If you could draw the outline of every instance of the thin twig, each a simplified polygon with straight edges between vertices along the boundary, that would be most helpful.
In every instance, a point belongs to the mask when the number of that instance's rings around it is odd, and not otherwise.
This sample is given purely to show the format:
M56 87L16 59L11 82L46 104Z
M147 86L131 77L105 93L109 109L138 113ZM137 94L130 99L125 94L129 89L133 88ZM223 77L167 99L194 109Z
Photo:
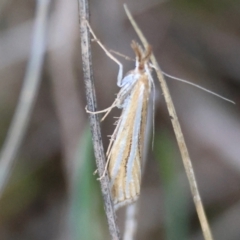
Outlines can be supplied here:
M128 205L126 209L125 224L125 228L123 240L130 240L135 239L135 237L137 230L137 224L138 224L137 220L137 216L136 216L138 212L138 204L136 201L134 204Z
M86 93L87 101L87 109L91 111L96 111L96 97L93 78L92 68L91 49L89 32L86 23L85 19L89 21L89 7L88 0L78 0L79 6L80 28L82 57L82 61L84 77ZM90 114L89 117L93 143L95 158L99 176L103 174L106 162L104 151L102 143L102 139L100 129L100 125L98 116L94 114ZM106 177L100 179L102 193L105 207L105 212L107 217L109 229L111 237L115 240L120 239L118 227L116 221L116 217L111 196L109 185L109 178L107 174Z
M39 87L40 82L40 78L44 57L45 52L46 36L46 31L48 20L48 13L50 2L50 0L38 0L37 3L36 17L34 26L34 30L31 54L23 84L18 104L10 127L0 155L0 198L2 194L6 185L11 174L12 168L16 159L16 156L21 144L25 134L30 118L37 94Z
M158 64L156 58L152 53L151 59L156 71L163 93L172 123L180 151L185 169L189 182L192 194L196 209L200 222L205 240L212 240L213 238L211 232L205 213L204 209L199 192L194 172L188 151L186 145L181 129L176 113L169 91ZM146 49L149 45L146 39L140 29L137 25L125 3L124 7L127 15L132 25L138 36L142 42Z

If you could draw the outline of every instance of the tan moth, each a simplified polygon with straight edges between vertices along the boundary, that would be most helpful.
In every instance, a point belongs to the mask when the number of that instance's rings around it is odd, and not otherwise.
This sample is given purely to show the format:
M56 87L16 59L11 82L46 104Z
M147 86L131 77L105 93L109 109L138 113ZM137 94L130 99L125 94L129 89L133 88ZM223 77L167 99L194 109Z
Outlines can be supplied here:
M134 41L132 42L131 46L136 56L135 69L127 73L127 74L123 79L123 69L122 65L102 44L96 37L87 21L88 27L94 38L103 49L109 57L119 65L119 69L117 81L117 85L121 88L115 100L111 106L101 111L94 112L86 111L93 114L106 112L104 119L111 110L112 108L117 107L123 109L114 131L111 137L110 143L107 152L107 161L103 177L108 170L111 192L115 208L116 209L129 203L136 201L140 193L141 177L142 165L143 149L149 97L154 85L152 76L151 75L151 68L149 63L149 59L152 51L150 45L144 52L139 44Z

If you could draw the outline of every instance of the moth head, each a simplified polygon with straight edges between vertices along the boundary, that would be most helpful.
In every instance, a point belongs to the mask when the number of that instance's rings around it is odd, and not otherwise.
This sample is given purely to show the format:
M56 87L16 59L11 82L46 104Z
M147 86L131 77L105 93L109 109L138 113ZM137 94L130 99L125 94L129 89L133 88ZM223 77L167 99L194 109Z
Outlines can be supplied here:
M145 49L145 52L142 48L137 42L133 40L131 44L131 46L134 52L135 52L136 58L136 68L141 71L144 71L147 66L149 68L150 65L149 64L150 57L152 53L152 49L150 45Z

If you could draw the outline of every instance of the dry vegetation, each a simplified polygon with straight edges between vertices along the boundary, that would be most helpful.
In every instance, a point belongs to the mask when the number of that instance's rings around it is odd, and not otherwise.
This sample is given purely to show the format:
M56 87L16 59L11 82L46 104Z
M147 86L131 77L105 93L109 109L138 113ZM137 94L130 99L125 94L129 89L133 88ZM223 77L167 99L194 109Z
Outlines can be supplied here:
M6 240L39 239L108 239L107 225L99 189L99 183L92 174L96 167L93 158L86 114L84 108L86 104L81 68L80 47L77 1L60 0L52 2L50 9L45 60L41 78L41 82L28 129L18 153L12 175L0 201L0 238ZM142 1L127 1L128 6L151 44L162 70L174 76L181 77L219 93L235 101L237 105L232 105L192 87L169 79L168 83L190 152L200 189L201 194L215 239L222 240L238 240L240 235L240 126L239 122L240 54L240 4L235 0L207 1L166 1L162 3L156 0ZM203 239L169 118L161 92L156 81L155 146L153 152L149 149L142 186L142 191L139 203L137 239L181 239L198 240ZM33 1L25 0L1 0L0 6L0 140L3 145L17 103L30 53L36 7ZM132 57L130 41L137 38L125 15L121 1L103 0L91 2L91 24L98 36L107 47ZM99 110L111 104L117 91L116 82L117 66L109 60L97 45L93 43L93 61ZM101 124L105 149L108 143L107 135L111 134L113 130L114 116L118 116L120 112L115 111ZM124 208L117 213L121 232L124 225ZM133 68L133 63L121 59L127 71Z

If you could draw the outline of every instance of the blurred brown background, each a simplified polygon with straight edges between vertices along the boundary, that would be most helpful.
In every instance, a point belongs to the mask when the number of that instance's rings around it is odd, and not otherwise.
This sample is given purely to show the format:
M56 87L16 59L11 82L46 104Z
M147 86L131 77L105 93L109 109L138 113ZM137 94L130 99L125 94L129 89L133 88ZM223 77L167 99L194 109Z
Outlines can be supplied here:
M240 2L235 0L195 0L163 1L155 0L123 1L104 0L90 2L91 25L97 35L106 46L134 58L130 45L132 39L138 40L124 12L123 3L126 2L151 45L163 71L175 76L183 78L207 88L235 101L236 106L190 86L168 79L168 83L184 133L199 185L201 195L215 239L240 240L240 128L239 117L240 93ZM58 0L51 3L47 36L47 47L40 88L28 130L23 142L11 177L0 203L0 238L5 240L76 239L109 239L98 182L92 174L95 169L86 114L84 108L86 104L81 67L78 8L77 1L69 0ZM138 227L137 239L186 239L197 240L203 239L170 121L159 85L156 80L155 142L153 151L149 148L143 180L141 196L139 200ZM0 0L0 140L3 145L18 99L30 52L36 6L36 2L27 0ZM97 44L93 43L93 64L98 104L98 108L102 109L110 105L119 89L116 87L117 65L108 58ZM108 143L107 135L111 134L114 128L114 117L120 114L114 111L102 124L105 150ZM119 224L122 232L124 223L124 209L117 211ZM134 67L133 63L122 59L126 72ZM150 135L149 146L152 139Z

